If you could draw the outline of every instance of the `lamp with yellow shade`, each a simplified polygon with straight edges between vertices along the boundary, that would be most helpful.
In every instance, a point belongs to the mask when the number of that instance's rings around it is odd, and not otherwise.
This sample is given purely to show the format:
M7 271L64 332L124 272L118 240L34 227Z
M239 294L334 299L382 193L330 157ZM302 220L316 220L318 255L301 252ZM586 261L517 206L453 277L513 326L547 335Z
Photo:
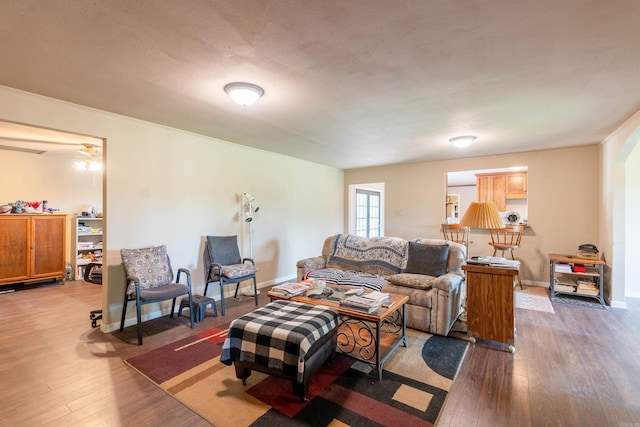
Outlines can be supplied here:
M461 225L473 228L487 229L492 230L492 245L495 243L494 234L498 234L496 230L505 228L504 223L494 202L490 201L488 202L472 202L460 222ZM518 274L514 277L523 289L522 281L518 271Z
M494 202L489 201L487 202L472 202L467 209L460 222L460 225L472 228L489 229L496 229L504 227L504 223Z
M502 228L504 227L504 223L494 202L489 201L487 202L472 202L466 211L460 222L461 225L472 228L491 229Z

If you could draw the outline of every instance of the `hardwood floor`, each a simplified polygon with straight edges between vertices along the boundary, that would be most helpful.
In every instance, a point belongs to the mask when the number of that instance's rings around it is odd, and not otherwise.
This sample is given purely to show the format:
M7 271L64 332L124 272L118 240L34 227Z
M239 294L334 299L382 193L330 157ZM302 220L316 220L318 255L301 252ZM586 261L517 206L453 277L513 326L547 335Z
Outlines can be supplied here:
M640 299L628 299L628 309L602 310L553 302L555 314L516 308L516 354L512 354L492 348L491 344L479 343L470 346L438 422L438 426L599 426L640 427Z
M202 330L224 323L254 308L252 297L244 297L239 301L227 299L227 316L214 318L209 311L204 321L191 330L186 317L172 319L167 316L144 323L144 346L136 346L135 327L129 327L122 333L104 334L90 326L89 311L100 305L100 287L79 281L27 289L0 295L0 425L5 426L156 426L209 426L207 422L124 364L123 360ZM516 355L502 351L487 343L480 342L470 346L439 421L438 426L601 426L640 427L640 300L629 300L629 309L600 310L554 303L555 314L519 309L516 313ZM267 303L266 292L260 294L261 303Z

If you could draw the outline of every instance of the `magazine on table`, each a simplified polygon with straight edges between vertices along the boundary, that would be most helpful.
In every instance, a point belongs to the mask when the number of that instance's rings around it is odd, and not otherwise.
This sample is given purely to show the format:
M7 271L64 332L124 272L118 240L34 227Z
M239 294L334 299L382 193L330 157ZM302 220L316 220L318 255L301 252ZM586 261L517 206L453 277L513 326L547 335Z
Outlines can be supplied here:
M346 298L340 302L340 307L351 310L361 311L363 312L370 313L376 310L381 306L382 302L380 302L360 296L353 295Z
M513 268L517 269L520 265L520 261L515 260L511 260L501 257L483 256L473 256L467 260L467 264L480 265L496 267L509 268Z
M368 299L381 303L389 300L391 296L387 293L385 293L377 291L373 291L371 292L366 293L361 297Z
M298 283L288 282L282 284L273 286L269 292L274 295L290 298L289 297L300 295L307 291L310 287L309 285L302 283Z

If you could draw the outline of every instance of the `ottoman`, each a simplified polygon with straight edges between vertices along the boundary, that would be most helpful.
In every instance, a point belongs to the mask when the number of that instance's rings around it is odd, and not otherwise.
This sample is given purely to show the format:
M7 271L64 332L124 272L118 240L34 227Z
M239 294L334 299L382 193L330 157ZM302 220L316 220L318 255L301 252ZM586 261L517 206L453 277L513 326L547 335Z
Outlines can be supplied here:
M338 313L331 308L282 300L277 300L234 320L230 325L220 358L221 362L228 365L234 364L236 375L246 386L246 380L253 370L291 380L294 394L304 400L308 390L310 378L324 363L332 361L336 348L338 321Z

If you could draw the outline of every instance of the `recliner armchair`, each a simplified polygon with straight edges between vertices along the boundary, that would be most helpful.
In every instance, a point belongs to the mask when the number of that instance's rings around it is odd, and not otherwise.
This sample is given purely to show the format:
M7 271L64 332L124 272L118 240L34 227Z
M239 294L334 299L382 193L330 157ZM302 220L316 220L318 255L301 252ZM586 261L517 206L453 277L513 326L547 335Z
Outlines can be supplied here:
M123 332L128 301L136 301L138 345L142 345L141 312L141 305L172 299L170 317L173 317L177 297L187 295L190 308L192 304L192 295L191 278L189 270L182 268L178 269L177 279L173 282L173 272L165 245L138 249L121 249L121 254L126 275L127 285L126 284L120 329ZM194 319L193 310L190 310L190 320L191 328L194 328ZM187 284L180 284L181 272L186 275Z
M209 284L213 282L219 282L220 288L220 296L221 312L223 316L225 315L224 292L224 285L236 284L234 298L237 297L240 282L249 280L253 280L253 290L256 307L258 304L258 295L256 279L256 273L258 270L255 266L254 260L250 258L241 258L236 235L231 236L207 236L204 251L205 297L207 292Z

